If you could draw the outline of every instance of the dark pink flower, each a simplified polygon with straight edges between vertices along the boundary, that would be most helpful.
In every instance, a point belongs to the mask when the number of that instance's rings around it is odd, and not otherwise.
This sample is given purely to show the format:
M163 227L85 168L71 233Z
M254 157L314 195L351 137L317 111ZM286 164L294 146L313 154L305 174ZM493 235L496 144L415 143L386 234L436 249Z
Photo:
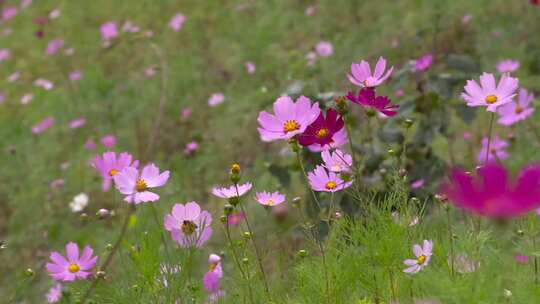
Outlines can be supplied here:
M395 104L391 104L391 100L385 96L376 96L375 89L367 87L360 90L356 97L353 92L348 92L347 99L354 103L361 105L365 107L369 107L374 109L383 114L391 117L396 115L399 105Z
M450 174L449 180L442 185L441 192L445 194L452 203L458 207L483 216L494 218L504 218L520 216L533 210L540 207L540 166L532 165L521 170L515 182L508 181L508 173L506 169L498 164L489 163L486 166L479 169L478 174L474 177L459 169L453 169Z
M432 65L433 61L433 55L428 53L428 54L425 55L414 61L414 66L413 64L412 71L415 72L421 72L426 70Z
M301 145L305 146L309 146L314 144L318 144L322 146L330 145L333 141L333 136L338 132L343 129L344 125L343 119L341 118L335 110L331 108L327 110L326 116L325 118L322 112L321 112L316 120L308 126L305 130L299 137L298 141Z
M79 248L77 244L71 242L66 245L66 258L57 252L52 252L50 255L50 259L52 263L47 263L46 266L47 270L53 279L59 281L74 281L78 279L87 279L91 274L90 270L96 265L97 260L97 256L92 256L94 250L89 246L85 247L81 255L79 255Z

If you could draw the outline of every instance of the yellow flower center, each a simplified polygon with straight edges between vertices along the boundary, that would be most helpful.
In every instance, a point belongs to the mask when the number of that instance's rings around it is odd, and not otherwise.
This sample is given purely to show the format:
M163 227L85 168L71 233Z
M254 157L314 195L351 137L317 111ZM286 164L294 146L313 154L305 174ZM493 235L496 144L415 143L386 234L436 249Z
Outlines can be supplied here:
M327 137L329 134L329 130L326 128L323 128L319 129L316 133L316 137L320 139Z
M331 190L335 189L337 186L337 185L334 181L331 181L327 182L325 186L327 188L325 189Z
M182 232L186 235L191 235L196 231L197 227L197 225L191 221L185 220L184 220L181 226L181 228Z
M116 169L112 169L109 171L109 175L112 177L119 173L120 172Z
M209 269L210 271L214 271L218 265L218 263L212 263L210 264L209 265Z
M266 202L267 205L271 206L275 205L275 203L272 199L268 199Z
M138 179L136 183L136 190L139 192L145 191L148 188L146 182L142 179Z
M496 101L497 103L497 96L493 95L488 95L485 99L486 103L491 104L495 103Z
M524 110L521 106L517 105L516 105L515 109L515 113L518 114L522 113Z
M425 255L422 255L418 257L417 260L417 264L419 265L423 265L425 262L427 258Z
M283 129L285 133L291 132L300 129L300 126L298 122L294 120L287 120L284 124Z
M80 267L76 264L73 263L68 266L68 271L71 273L75 273L79 271L80 269Z

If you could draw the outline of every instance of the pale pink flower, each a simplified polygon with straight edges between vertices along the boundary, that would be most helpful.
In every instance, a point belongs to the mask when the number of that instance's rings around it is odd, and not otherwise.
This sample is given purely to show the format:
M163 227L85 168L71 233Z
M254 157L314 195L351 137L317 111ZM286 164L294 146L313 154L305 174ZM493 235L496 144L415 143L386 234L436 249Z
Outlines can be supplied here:
M306 16L314 16L316 12L316 7L313 5L309 5L311 6L306 7L305 12L304 12Z
M535 109L531 104L534 99L534 95L526 90L527 89L520 88L517 102L511 102L504 105L498 108L497 112L500 116L498 123L508 126L520 121L524 120L530 116L534 113Z
M49 42L46 49L46 54L50 56L56 54L59 49L64 45L64 40L59 38L55 39L54 39Z
M307 66L314 66L316 62L318 57L316 53L312 51L309 51L305 56L305 58L307 62Z
M52 117L47 117L32 127L32 133L36 135L41 133L45 131L54 125L55 121L56 120Z
M74 281L78 279L88 279L91 275L90 271L96 264L97 260L97 256L93 256L93 249L89 246L85 247L81 255L79 255L79 247L74 242L69 242L66 246L66 258L57 252L51 252L50 257L51 263L47 263L46 266L47 270L53 279L59 281Z
M70 81L75 82L80 80L82 76L82 72L80 71L72 71L69 75L69 77Z
M404 93L403 89L397 89L394 93L394 94L396 97L400 97L404 96L405 93Z
M327 41L321 41L315 45L315 51L319 57L328 57L332 55L333 53L333 44Z
M249 191L252 187L252 184L248 182L248 183L243 184L239 184L236 188L235 184L227 188L223 187L216 187L212 189L212 194L220 198L235 198L243 195Z
M181 30L182 27L186 20L186 18L183 14L179 13L177 15L173 16L174 17L170 20L169 25L170 28L177 32Z
M139 204L145 202L153 202L159 200L159 195L149 191L150 189L163 186L169 180L169 171L159 172L159 168L153 164L149 164L144 167L140 173L137 168L131 167L127 167L118 173L113 178L117 189L120 193L125 194L124 201L134 204Z
M518 87L518 78L513 78L507 75L502 75L498 85L496 85L496 81L493 75L494 74L484 73L480 76L480 82L481 86L474 80L468 80L464 88L464 92L461 95L469 107L487 106L487 111L491 112L495 112L498 107L511 102L516 94L515 93Z
M7 60L11 57L11 53L9 49L5 48L1 48L3 49L0 49L0 62Z
M189 202L184 205L178 203L173 206L171 213L166 215L164 219L164 228L171 233L172 239L178 243L182 248L193 247L200 248L208 241L212 234L212 230L211 226L212 222L212 215L207 211L201 209L198 203L194 202Z
M122 31L128 33L136 33L140 31L140 28L132 23L131 21L126 21L122 27Z
M492 137L489 147L488 162L493 162L502 160L507 159L509 155L506 151L507 146L508 148L508 143L500 138L500 137L496 135ZM485 163L488 143L488 138L484 137L482 140L482 147L480 151L477 156L478 163L483 164Z
M25 94L21 97L20 103L24 105L28 104L33 100L34 96L33 94L29 93Z
M372 74L370 65L368 62L363 60L359 63L352 63L351 68L351 72L348 76L349 81L353 84L362 88L365 87L375 87L380 85L390 77L393 71L393 66L385 73L386 67L386 60L380 56L376 64L375 69Z
M180 119L183 121L187 120L191 115L193 111L192 112L192 108L188 107L186 107L181 110Z
M63 179L55 179L49 183L50 188L55 189L63 187L65 184L65 180Z
M214 303L219 301L219 298L224 296L225 292L221 288L220 284L220 280L223 275L221 264L221 257L215 254L210 254L208 261L209 267L209 271L204 275L203 280L203 285L205 289L209 294L208 303Z
M51 11L48 16L50 20L57 19L59 16L60 18L61 13L59 9L55 9Z
M155 76L157 72L156 71L156 66L151 66L147 68L144 71L144 73L145 77L150 78L154 77Z
M0 104L3 104L4 103L6 99L6 95L4 93L0 92Z
M413 181L410 186L411 186L411 189L418 189L424 186L425 182L424 179L419 179L414 181Z
M116 144L116 138L114 135L110 134L103 136L100 140L101 144L106 148L111 148L115 146Z
M34 86L41 88L42 88L45 90L52 90L54 87L54 83L46 79L40 78L38 78L33 82Z
M93 138L88 138L84 146L86 150L91 151L96 149L96 144Z
M9 20L16 16L18 11L16 6L9 6L7 7L5 7L2 11L2 20L5 21Z
M69 128L73 129L77 129L85 125L86 123L86 119L82 117L69 121L68 124Z
M224 102L225 97L223 93L215 93L211 95L208 100L208 105L212 107L214 107Z
M321 152L321 157L324 163L323 166L327 169L332 172L338 173L345 172L350 172L352 165L352 156L338 149L332 151L326 150Z
M15 72L9 75L7 79L8 82L14 82L18 80L20 76L20 72L18 71L16 72Z
M432 250L433 246L433 242L430 240L423 240L423 246L416 244L413 247L413 252L417 259L408 259L404 261L404 264L409 267L402 272L413 274L418 272L425 267L428 266L430 260L433 252Z
M509 60L504 60L499 62L496 67L499 73L511 73L516 71L520 67L520 63L518 60L514 60L508 59Z
M107 41L111 40L118 36L118 31L116 22L112 21L114 22L107 22L101 25L100 29L102 40Z
M462 24L465 25L471 22L473 18L474 17L470 14L467 14L463 16L461 20Z
M47 302L50 303L55 303L59 301L61 299L62 295L62 285L58 283L59 284L57 284L50 288L46 295Z
M252 62L251 61L247 61L246 63L245 61L245 65L246 71L248 74L252 74L255 73L256 69L256 65Z
M67 56L71 56L75 53L75 49L73 48L68 48L64 50L64 54Z
M334 172L328 172L323 166L319 165L312 171L308 175L308 179L311 187L314 191L323 192L335 192L346 189L352 185L352 181L344 181L339 175Z
M271 193L264 191L262 192L257 192L256 195L256 201L260 204L262 205L271 207L276 206L282 204L285 200L285 195L282 194L276 191L276 192Z
M197 151L199 146L197 142L196 141L192 141L192 142L186 144L185 149L184 147L183 154L187 156L193 155L192 154L196 151Z

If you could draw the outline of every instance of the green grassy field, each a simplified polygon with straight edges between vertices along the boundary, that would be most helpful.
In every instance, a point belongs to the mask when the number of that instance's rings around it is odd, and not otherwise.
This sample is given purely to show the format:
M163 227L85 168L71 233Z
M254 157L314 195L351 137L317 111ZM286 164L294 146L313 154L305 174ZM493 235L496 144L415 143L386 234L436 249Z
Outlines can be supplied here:
M44 303L46 292L53 284L44 266L51 251L62 251L65 243L91 244L100 259L109 253L129 208L114 189L102 193L100 175L88 164L94 156L107 150L98 141L105 134L114 134L118 141L113 151L130 151L141 163L154 162L162 169L172 173L155 206L139 205L131 218L126 236L104 279L92 294L93 303L176 303L205 303L206 297L201 280L207 269L207 254L214 252L223 255L225 296L218 303L411 303L416 299L436 299L443 303L540 303L540 287L535 284L533 266L514 263L513 254L521 253L535 258L539 253L528 235L536 235L537 218L531 216L502 224L481 221L481 229L471 231L471 219L455 208L449 211L454 223L456 252L465 252L481 264L475 273L449 274L447 256L450 245L446 210L432 199L441 176L430 175L431 169L458 164L474 169L473 157L462 137L464 130L472 133L476 141L470 148L477 152L480 138L488 133L488 115L479 110L462 115L475 115L474 120L461 119L459 95L467 79L477 78L481 71L495 72L496 62L509 58L520 59L519 84L534 92L540 92L540 9L527 1L479 0L430 1L426 0L373 1L321 0L220 1L216 0L36 1L10 20L0 23L0 30L11 29L13 33L0 37L0 48L10 48L12 58L0 62L0 90L7 98L0 106L0 258L0 303ZM316 244L305 238L296 209L291 206L293 196L310 200L293 155L282 151L286 143L262 143L257 132L257 116L283 94L304 95L331 105L331 98L352 88L346 77L351 63L383 56L399 70L405 71L409 61L430 52L437 58L424 79L397 75L380 90L403 107L434 90L441 107L430 122L416 111L398 115L397 122L410 117L415 123L404 140L432 136L422 146L438 157L430 163L411 159L409 171L416 178L425 177L428 185L416 194L421 202L410 203L407 190L398 185L359 183L361 199L354 200L352 215L336 224L328 241L327 259L331 302L326 301L324 274ZM243 181L252 181L256 191L275 189L287 194L288 215L282 220L253 201L254 191L243 199L254 227L254 238L263 249L263 263L269 276L271 296L265 293L248 240L241 238L245 228L233 227L233 235L248 259L253 278L243 281L232 260L220 220L224 202L209 193L213 186L227 184L230 165L236 162L242 165ZM174 203L197 201L214 216L214 235L201 250L179 249L162 228L163 217ZM537 114L513 128L495 127L497 134L515 133L506 162L512 169L537 160ZM433 262L424 272L411 276L402 273L402 260L411 256L410 246L428 238L435 242ZM386 150L400 148L398 143L375 139L380 123L369 133L360 117L352 132L357 144L372 142L393 177L398 175ZM120 33L108 48L101 45L100 25L109 21L131 21L142 30L138 33ZM306 56L320 40L333 43L334 54L308 67ZM166 288L155 282L162 262L183 267ZM61 303L76 303L91 283L80 281L69 285ZM88 193L89 201L83 216L70 210L69 203L78 193ZM406 217L421 216L421 223L413 228L392 221L391 212L397 210ZM55 125L41 134L33 135L30 128L47 116L55 117ZM61 37L66 43L57 55L45 56L48 41ZM186 22L178 33L168 27L169 20L179 12L186 16ZM32 84L37 77L51 80L56 86L49 92ZM429 135L420 132L425 123L438 125L441 112L447 121ZM209 96L222 91L226 100L215 108L207 105ZM200 147L191 157L183 154L184 146L195 139ZM85 127L70 130L67 122L80 117L87 118ZM60 16L40 26L36 21L58 8ZM95 214L101 208L115 211L115 216L100 220ZM82 80L69 82L69 72L82 70ZM88 151L84 145L90 137L98 143L96 150ZM256 72L248 75L244 65L248 60L256 64ZM183 108L192 107L193 114L184 120L179 117ZM22 106L21 96L31 93L34 100ZM16 70L22 74L15 83L6 80ZM54 179L64 179L64 187L50 188ZM313 4L316 14L307 17L304 10ZM19 1L0 1L2 6L19 5ZM461 19L469 13L473 19L466 25ZM149 67L157 73L150 78L144 74ZM396 89L404 90L403 97L394 97ZM69 48L76 50L70 57L62 52ZM358 218L369 217L369 222L363 226ZM316 159L306 152L310 167ZM423 81L426 91L419 91L417 84ZM301 249L308 251L306 258L297 254ZM44 37L35 36L42 29Z

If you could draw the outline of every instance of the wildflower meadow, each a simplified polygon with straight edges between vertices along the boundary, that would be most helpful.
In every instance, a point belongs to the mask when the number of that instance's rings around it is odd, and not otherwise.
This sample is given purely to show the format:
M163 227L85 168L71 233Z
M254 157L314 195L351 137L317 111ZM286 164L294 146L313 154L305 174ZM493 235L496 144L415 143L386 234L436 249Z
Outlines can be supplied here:
M395 0L391 1L315 0L0 0L0 303L89 303L378 304L511 304L540 304L540 125L537 121L540 91L540 2L536 0Z

